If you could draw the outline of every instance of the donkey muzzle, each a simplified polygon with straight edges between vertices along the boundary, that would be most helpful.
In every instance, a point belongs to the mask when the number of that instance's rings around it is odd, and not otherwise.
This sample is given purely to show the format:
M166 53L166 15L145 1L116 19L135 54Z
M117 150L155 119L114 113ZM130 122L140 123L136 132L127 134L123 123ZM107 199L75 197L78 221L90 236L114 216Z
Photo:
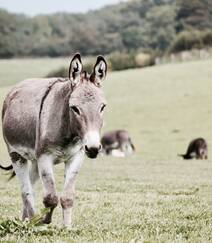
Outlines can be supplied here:
M85 151L86 155L90 158L96 158L101 149L100 137L99 132L95 131L89 131L85 136Z
M98 154L101 150L102 146L100 145L97 147L88 147L86 144L85 146L85 150L86 154L88 157L93 159L97 157Z

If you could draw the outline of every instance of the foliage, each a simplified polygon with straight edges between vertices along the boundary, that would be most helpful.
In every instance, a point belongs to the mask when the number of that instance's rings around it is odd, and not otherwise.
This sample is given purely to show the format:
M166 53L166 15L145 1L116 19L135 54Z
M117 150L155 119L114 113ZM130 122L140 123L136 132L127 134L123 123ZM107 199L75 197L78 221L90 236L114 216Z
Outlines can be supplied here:
M20 219L16 219L10 220L12 219L7 219L0 222L0 236L1 238L5 237L10 236L17 239L23 239L23 238L27 239L31 238L36 239L36 237L44 237L48 239L49 238L59 236L59 237L64 236L62 237L66 236L66 238L69 234L69 231L66 229L61 227L61 228L55 226L41 225L43 224L34 223L33 220L29 221L24 221L23 223Z
M209 31L202 31L193 30L189 31L184 31L179 33L171 44L169 48L169 52L179 52L185 50L197 49L201 49L208 46L212 46L212 31L208 30Z
M110 54L107 59L108 70L113 71L117 71L134 68L143 67L154 65L154 58L151 54L145 53L141 53L135 54L131 52L132 53L127 53L113 52L115 53ZM45 76L48 77L67 77L68 73L68 68L66 67L61 67L52 70ZM83 65L83 69L89 73L91 73L93 69L93 63L94 62L88 61Z
M50 71L46 76L47 78L50 77L64 77L64 78L68 77L68 68L66 67L61 67ZM93 69L93 63L91 62L86 62L83 66L83 70L86 71L91 74L91 73Z
M177 9L178 9L176 18L177 24L176 29L177 27L177 31L188 30L193 29L200 30L211 29L212 27L212 2L209 0L196 0L188 1L182 0L178 0L176 1Z
M55 70L50 71L46 76L47 78L54 77L64 77L64 78L68 77L68 72L67 68L63 67L60 68Z
M79 51L83 54L87 55L108 54L116 52L134 52L139 51L163 53L168 48L179 32L192 29L201 31L212 28L212 5L210 0L197 0L193 1L173 0L135 0L120 3L116 5L108 6L96 11L90 11L85 14L78 14L58 13L50 15L41 15L30 18L23 15L18 15L9 13L0 9L0 58L8 58L16 56L48 56L52 57L63 56L68 56L72 53Z
M113 53L109 58L109 61L111 65L113 71L114 70L121 70L128 69L136 67L136 64L135 59L133 54L121 53L115 52L117 53Z
M12 14L0 9L0 57L25 56L49 56L53 57L60 56L69 55L74 52L79 51L83 54L90 55L95 55L100 53L107 54L116 51L125 51L136 50L143 47L149 49L155 48L162 50L167 46L172 37L174 29L173 23L175 16L173 5L173 0L153 0L136 0L102 8L103 9L96 11L91 11L86 14L71 14L61 13L50 15L37 16L32 18L21 15ZM171 30L168 39L163 38L167 28ZM154 32L154 38L151 37Z
M0 237L3 237L7 235L8 234L10 234L22 236L26 236L35 235L39 233L46 234L46 233L51 234L49 229L48 228L43 226L44 227L37 228L35 227L41 225L41 221L43 216L50 210L48 209L44 209L39 213L41 214L36 215L30 220L21 221L20 219L16 219L12 220L8 219L4 221L0 222Z
M139 67L144 67L154 65L154 57L147 53L141 53L143 52L139 53L135 56L135 58L136 66Z

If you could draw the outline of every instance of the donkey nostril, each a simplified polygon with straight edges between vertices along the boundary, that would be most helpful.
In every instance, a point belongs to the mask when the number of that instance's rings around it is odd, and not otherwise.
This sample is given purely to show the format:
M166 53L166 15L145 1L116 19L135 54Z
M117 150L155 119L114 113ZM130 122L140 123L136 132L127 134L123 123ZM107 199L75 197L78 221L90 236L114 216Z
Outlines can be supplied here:
M103 150L102 149L102 145L100 143L99 147L99 151Z
M95 147L93 147L89 149L89 152L93 154L98 154L99 149Z
M85 147L86 152L89 152L88 146L86 144Z

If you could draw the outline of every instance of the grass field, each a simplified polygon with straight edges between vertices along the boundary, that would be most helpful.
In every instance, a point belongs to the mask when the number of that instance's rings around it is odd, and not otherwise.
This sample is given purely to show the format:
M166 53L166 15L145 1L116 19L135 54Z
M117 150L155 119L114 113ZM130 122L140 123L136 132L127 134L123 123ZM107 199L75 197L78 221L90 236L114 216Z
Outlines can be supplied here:
M95 160L86 159L77 180L76 197L73 218L73 229L69 231L61 228L61 207L56 208L52 225L48 226L35 226L31 223L22 223L18 220L21 210L21 200L17 178L8 183L5 175L1 171L0 178L0 242L132 242L212 242L212 98L212 60L167 65L135 70L130 70L109 74L104 86L105 94L108 101L104 130L122 128L129 130L136 147L136 153L132 156L125 159L106 157ZM53 68L64 64L64 59L22 60L0 61L0 105L11 85L25 77L34 76L43 76ZM209 143L209 161L184 161L176 155L185 152L188 143L192 138L203 136ZM58 165L55 169L58 191L61 191L63 180L63 165ZM0 133L0 159L4 165L9 164L9 159ZM38 211L42 208L42 189L39 181L36 190L36 200Z

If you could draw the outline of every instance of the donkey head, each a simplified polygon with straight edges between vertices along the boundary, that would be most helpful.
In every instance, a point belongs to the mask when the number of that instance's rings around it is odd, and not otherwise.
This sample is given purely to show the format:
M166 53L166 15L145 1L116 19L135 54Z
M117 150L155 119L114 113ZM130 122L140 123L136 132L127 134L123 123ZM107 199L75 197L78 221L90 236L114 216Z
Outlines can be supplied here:
M86 153L89 158L96 158L98 154L101 149L100 138L100 131L102 127L103 123L103 113L106 103L101 87L102 80L105 78L107 70L107 65L105 60L102 56L98 56L91 75L90 75L83 71L83 66L81 60L80 54L76 54L73 58L70 64L69 73L69 78L70 78L73 90L70 97L69 102L70 121L73 132L82 142Z

